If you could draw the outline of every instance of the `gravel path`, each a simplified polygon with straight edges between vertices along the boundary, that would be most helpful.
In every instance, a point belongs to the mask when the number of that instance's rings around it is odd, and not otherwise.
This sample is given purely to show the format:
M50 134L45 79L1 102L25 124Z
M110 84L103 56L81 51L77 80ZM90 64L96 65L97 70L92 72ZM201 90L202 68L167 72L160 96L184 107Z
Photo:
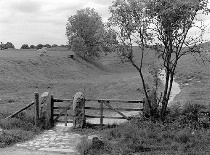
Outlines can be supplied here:
M18 148L20 148L35 151L42 151L44 155L45 154L44 152L55 152L63 154L77 155L76 147L80 141L81 137L81 135L73 133L70 130L70 126L71 128L72 124L68 124L68 126L64 126L64 124L58 124L57 126L50 130L47 130L41 134L36 137L32 140L22 143L21 143L14 145Z

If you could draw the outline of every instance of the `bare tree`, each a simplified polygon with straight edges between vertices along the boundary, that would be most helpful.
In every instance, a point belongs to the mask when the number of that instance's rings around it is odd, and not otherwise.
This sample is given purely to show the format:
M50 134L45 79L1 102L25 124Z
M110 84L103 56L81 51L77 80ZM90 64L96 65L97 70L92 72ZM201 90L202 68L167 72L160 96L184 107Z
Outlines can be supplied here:
M196 20L196 15L201 14L205 14L209 12L207 6L208 0L151 0L147 6L147 12L153 20L153 28L152 32L154 37L158 40L159 44L156 44L155 48L158 53L160 58L162 58L163 62L163 66L166 72L165 87L163 93L161 116L163 119L165 114L172 88L172 85L177 65L180 58L186 55L191 54L201 54L201 50L199 44L202 43L203 39L202 37L205 31L202 20L199 24ZM197 32L199 35L194 36L189 34L192 28L198 28Z
M152 112L152 107L150 101L142 68L145 52L146 47L152 47L157 51L158 55L162 60L162 67L165 69L166 75L165 83L163 92L163 96L160 102L162 103L160 117L164 119L169 99L171 93L172 85L177 65L180 58L186 55L191 54L201 54L201 50L199 45L202 41L202 37L204 33L203 22L201 22L201 26L199 26L195 18L197 14L205 14L209 12L209 9L207 7L208 0L122 0L120 1L116 0L110 8L110 11L112 15L110 19L110 24L118 30L120 30L118 34L119 39L120 43L121 54L130 61L133 66L137 69L140 75L146 99L149 101L150 112ZM141 56L140 60L136 61L133 52L133 47L134 43L138 45L141 52ZM190 30L195 27L199 29L200 34L195 37L189 34ZM156 41L157 43L153 43Z

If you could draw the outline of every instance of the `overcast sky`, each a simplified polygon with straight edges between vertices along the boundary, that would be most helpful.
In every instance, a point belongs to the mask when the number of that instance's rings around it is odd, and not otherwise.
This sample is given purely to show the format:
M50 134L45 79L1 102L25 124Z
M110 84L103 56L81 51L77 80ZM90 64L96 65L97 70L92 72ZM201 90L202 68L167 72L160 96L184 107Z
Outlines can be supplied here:
M0 0L0 42L6 43L7 42L12 42L16 48L20 48L22 44L29 44L29 46L32 44L36 45L40 43L43 44L56 44L60 45L62 44L66 44L67 40L65 35L66 29L67 18L72 15L76 14L76 11L87 7L94 8L103 18L104 21L110 16L108 9L109 6L111 6L113 0Z
M108 7L112 5L112 0L0 0L0 42L6 43L7 42L12 42L16 48L20 48L22 44L36 45L40 43L43 44L56 44L60 45L62 44L66 44L67 40L65 35L66 29L67 18L72 15L76 14L76 11L87 7L94 8L102 17L105 22L110 15L108 9ZM207 23L210 23L210 16L206 16L205 19Z

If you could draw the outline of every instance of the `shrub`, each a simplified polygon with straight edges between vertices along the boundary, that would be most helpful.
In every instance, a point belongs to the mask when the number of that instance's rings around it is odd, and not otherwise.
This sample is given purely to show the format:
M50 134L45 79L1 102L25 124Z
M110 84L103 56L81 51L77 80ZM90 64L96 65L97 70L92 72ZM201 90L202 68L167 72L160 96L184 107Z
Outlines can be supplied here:
M2 147L13 144L19 142L27 140L32 138L33 136L34 138L34 133L31 131L27 131L20 129L10 129L12 130L7 130L3 131L1 135L0 136L0 144L2 144L2 146L0 146L1 147Z
M23 44L21 47L21 49L29 49L29 48L28 44Z
M27 140L33 137L37 134L41 132L42 129L38 127L34 126L33 117L27 113L22 113L24 112L20 113L16 116L13 118L6 119L2 117L1 116L0 122L0 126L3 130L2 134L0 134L0 147L2 147L13 144L17 142L19 142ZM5 116L9 116L5 114L7 113L0 113L0 115Z
M138 153L153 154L175 154L173 153L182 154L188 153L193 154L204 154L210 150L209 146L210 144L210 131L203 128L198 129L193 126L189 125L187 121L182 121L190 113L197 113L195 109L200 109L200 107L195 105L192 107L185 107L187 108L182 110L184 111L176 112L180 114L175 117L179 119L166 122L162 123L163 122L154 122L146 120L139 118L134 118L129 122L120 125L115 128L107 130L105 132L104 140L106 141L105 146L108 146L107 149L110 153L108 154L120 154L125 155ZM81 143L78 148L81 154L84 153L91 148L91 143L85 138ZM106 150L99 150L104 153ZM195 117L191 117L192 121ZM194 111L187 111L191 109ZM172 116L172 113L168 114ZM182 124L186 122L187 124ZM91 152L86 152L87 154Z
M80 143L77 147L77 149L81 155L97 155L106 154L110 154L112 149L110 144L106 141L103 141L103 145L104 143L103 147L99 148L95 148L92 143L92 140L88 139L87 137L83 137Z
M37 50L40 49L44 48L43 47L43 45L41 44L39 44L36 46Z

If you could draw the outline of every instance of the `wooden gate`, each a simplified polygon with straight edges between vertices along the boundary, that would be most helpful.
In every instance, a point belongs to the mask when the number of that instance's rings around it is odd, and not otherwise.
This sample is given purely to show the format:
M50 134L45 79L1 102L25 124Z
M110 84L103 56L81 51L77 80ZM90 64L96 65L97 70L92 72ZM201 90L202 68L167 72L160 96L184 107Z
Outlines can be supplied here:
M53 98L53 94L51 97L51 105L52 109L51 120L53 124L53 126L56 122L65 123L65 126L67 126L67 123L73 123L73 113L72 109L73 110L72 106L73 102L73 99L57 99ZM66 104L62 104L65 102L66 102Z
M122 112L130 112L134 111L139 112L143 110L143 101L139 100L126 100L108 99L85 99L86 103L89 101L90 102L95 102L95 106L97 103L99 106L100 107L91 106L87 106L86 104L85 109L86 109L99 111L99 115L91 114L93 115L85 115L87 119L88 118L99 118L100 120L100 125L102 126L104 125L103 120L104 118L111 119L123 119L130 120L131 117L127 116ZM104 115L104 110L108 111L112 111L120 115L120 117ZM122 103L127 104L127 106L130 108L121 107ZM140 108L131 108L133 107L132 104L138 104L138 107ZM110 104L114 104L118 106L115 108ZM94 105L93 103L92 105Z
M129 120L131 118L130 117L125 115L122 111L126 112L130 111L134 111L139 112L143 110L143 101L141 100L125 100L107 99L85 99L85 116L87 118L99 118L100 120L100 125L103 126L103 120L104 118L113 119L125 119ZM66 126L67 124L68 123L72 123L73 121L74 120L69 121L68 119L69 117L73 119L73 110L71 113L70 110L72 110L73 99L61 99L53 98L53 95L51 100L53 109L52 112L53 119L53 123L58 122L64 122ZM104 115L104 110L108 111L112 111L119 114L121 117L112 116L108 116ZM133 107L130 105L134 104L138 104L139 108L119 108L121 103L128 104L127 107ZM98 111L99 111L99 115L93 114L90 115L86 114L87 112L87 110ZM66 106L59 105L55 105L55 103L61 103L63 102L67 102L70 103ZM110 104L118 104L118 106L119 107L115 108ZM92 106L91 106L86 103L91 102L93 103ZM58 109L62 110L58 113L54 110L57 110ZM62 120L58 120L63 116L64 119Z

